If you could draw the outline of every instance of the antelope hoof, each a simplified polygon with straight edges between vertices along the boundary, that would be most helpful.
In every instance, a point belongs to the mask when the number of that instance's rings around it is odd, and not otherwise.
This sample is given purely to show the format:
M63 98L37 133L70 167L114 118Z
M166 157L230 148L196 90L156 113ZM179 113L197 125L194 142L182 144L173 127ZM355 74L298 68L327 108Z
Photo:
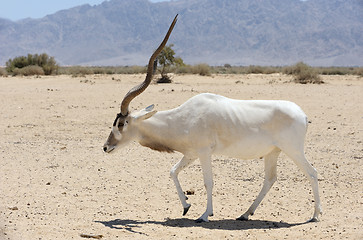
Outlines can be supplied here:
M197 223L209 222L207 221L209 220L204 220L203 218L199 218L194 221Z
M209 222L208 218L209 216L213 216L213 213L209 213L205 212L203 215L196 220L195 221L196 223Z
M244 221L248 221L248 217L246 217L243 215L240 216L240 217L235 220Z
M316 217L314 217L307 222L319 222L320 220Z
M188 204L188 206L184 208L183 215L184 217L186 215L188 211L191 206L191 204Z

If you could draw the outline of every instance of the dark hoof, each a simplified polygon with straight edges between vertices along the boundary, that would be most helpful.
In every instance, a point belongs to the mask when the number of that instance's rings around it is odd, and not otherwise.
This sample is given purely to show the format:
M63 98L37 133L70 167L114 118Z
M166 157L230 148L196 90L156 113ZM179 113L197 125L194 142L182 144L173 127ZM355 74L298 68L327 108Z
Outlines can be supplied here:
M319 222L319 219L315 217L311 219L307 222Z
M198 219L196 219L195 222L197 223L201 223L206 222L206 221L200 218Z
M241 216L235 220L244 221L248 221L248 218L247 218L242 215L243 216Z
M188 207L184 208L183 215L184 217L186 215L188 211L191 206L190 204Z

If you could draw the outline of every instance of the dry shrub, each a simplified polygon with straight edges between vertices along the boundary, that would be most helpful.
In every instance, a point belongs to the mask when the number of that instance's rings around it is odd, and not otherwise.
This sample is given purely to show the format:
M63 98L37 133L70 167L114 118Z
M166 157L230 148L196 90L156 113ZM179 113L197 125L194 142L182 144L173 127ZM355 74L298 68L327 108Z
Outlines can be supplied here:
M354 74L357 75L361 77L363 77L363 67L359 67L355 69Z
M193 71L192 70L193 67L190 65L182 65L184 66L179 66L174 69L174 72L177 74L192 74Z
M301 62L289 67L285 67L283 71L285 74L294 75L294 82L304 84L311 83L315 84L319 84L324 83L321 79L317 71L313 68L302 62Z
M143 66L138 66L134 65L136 66L128 66L122 67L118 67L116 71L117 74L145 74L147 71L147 67Z
M250 65L247 70L247 74L260 74L264 73L264 68L261 66Z
M344 75L351 74L353 72L354 68L346 67L320 67L316 68L319 73L319 74L324 75Z
M22 68L15 68L13 71L13 75L21 75L25 76L38 75L43 75L45 74L43 68L39 66L34 65L30 65Z
M7 76L8 75L7 72L4 68L0 68L0 76Z
M82 76L86 75L93 74L93 70L92 69L88 67L79 66L75 66L70 68L70 73L71 71L72 76L76 76L80 75Z
M192 72L194 74L198 74L202 76L209 76L212 74L210 73L211 69L210 66L206 64L198 64L194 66L193 65Z

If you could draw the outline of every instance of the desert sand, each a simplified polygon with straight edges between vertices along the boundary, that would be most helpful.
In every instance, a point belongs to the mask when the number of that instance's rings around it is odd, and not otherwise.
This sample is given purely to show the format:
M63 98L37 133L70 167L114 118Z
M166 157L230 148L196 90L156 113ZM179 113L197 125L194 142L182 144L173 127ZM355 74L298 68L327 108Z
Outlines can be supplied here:
M278 74L266 75L214 75L207 77L192 75L174 76L172 84L153 84L130 104L133 111L154 104L157 110L166 110L178 106L191 97L201 92L211 92L238 99L283 99L295 102L305 111L310 121L305 147L306 156L319 173L319 188L324 212L318 223L306 223L313 215L313 199L311 187L306 177L286 155L281 154L278 163L278 177L277 181L249 221L234 220L245 212L260 191L264 177L263 159L242 160L219 156L213 156L214 191L214 215L207 224L193 222L205 211L206 197L199 160L180 174L179 178L184 190L194 192L187 201L193 205L186 216L182 216L183 209L179 201L174 184L169 175L170 168L183 156L179 153L158 153L133 142L113 154L103 153L102 147L107 137L123 96L130 88L143 80L145 75L95 75L83 77L60 76L38 77L12 77L0 78L0 154L0 238L13 240L84 239L91 237L105 239L363 239L363 79L356 76L323 76L324 85L303 85L290 82L291 77Z

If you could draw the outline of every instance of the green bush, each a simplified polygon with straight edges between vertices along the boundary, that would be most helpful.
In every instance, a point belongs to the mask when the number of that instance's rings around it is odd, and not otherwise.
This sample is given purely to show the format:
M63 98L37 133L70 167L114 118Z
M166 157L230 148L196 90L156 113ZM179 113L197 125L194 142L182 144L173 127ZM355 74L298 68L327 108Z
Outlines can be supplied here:
M311 83L315 84L319 84L323 83L316 69L313 68L302 62L300 62L292 66L286 67L283 71L285 74L294 75L294 82L304 84Z
M20 71L16 69L21 69L29 66L29 68L24 71L24 73L31 73L33 70L37 75L41 71L38 71L40 70L30 66L37 66L43 69L43 75L49 75L54 74L58 71L58 66L54 58L55 57L50 57L46 54L44 53L39 55L37 54L31 55L33 54L28 54L26 57L24 56L17 57L13 59L9 59L6 63L6 69L8 73L12 73L16 75L19 74L25 75L24 74L19 72Z

